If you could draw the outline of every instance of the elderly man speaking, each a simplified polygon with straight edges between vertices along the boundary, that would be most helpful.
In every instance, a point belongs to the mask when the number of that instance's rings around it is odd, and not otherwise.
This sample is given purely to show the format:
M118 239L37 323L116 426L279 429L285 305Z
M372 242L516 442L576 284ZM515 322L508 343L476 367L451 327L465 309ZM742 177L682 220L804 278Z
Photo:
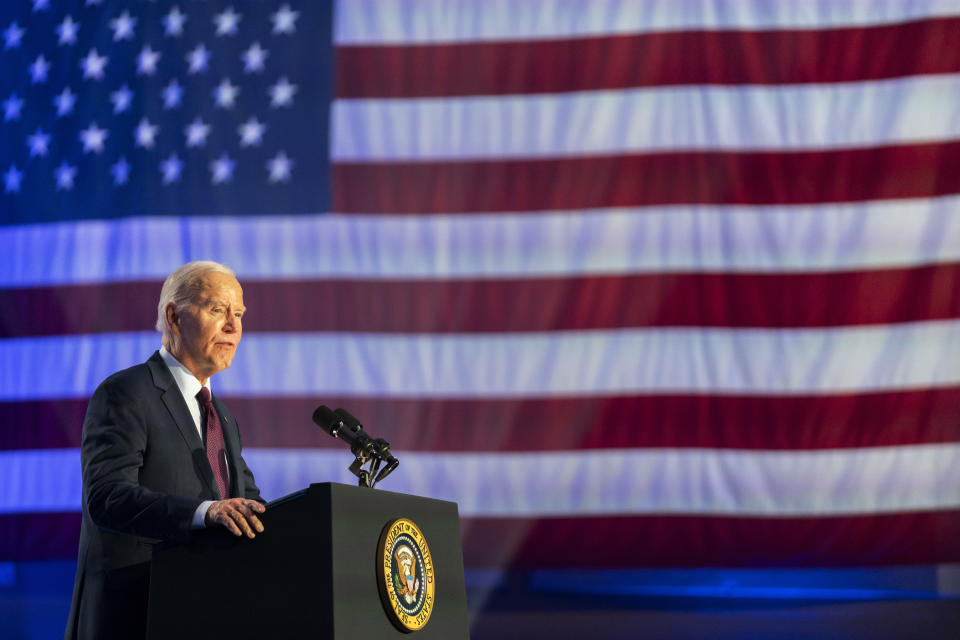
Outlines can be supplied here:
M193 529L221 525L237 536L253 537L264 528L257 515L265 510L253 477L242 457L240 436L236 421L224 405L211 394L209 378L230 365L242 334L243 300L241 287L231 269L215 262L199 261L183 265L169 276L162 287L158 309L157 327L162 333L162 347L145 362L112 375L98 387L90 401L82 429L83 513L76 580L65 639L143 638L145 634L151 542L186 539Z

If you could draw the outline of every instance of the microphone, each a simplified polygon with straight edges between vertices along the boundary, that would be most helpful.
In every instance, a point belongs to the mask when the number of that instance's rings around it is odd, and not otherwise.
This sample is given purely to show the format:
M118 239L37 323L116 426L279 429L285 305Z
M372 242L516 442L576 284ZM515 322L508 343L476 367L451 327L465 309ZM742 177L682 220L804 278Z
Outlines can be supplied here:
M322 404L314 412L313 421L332 437L342 439L350 448L357 459L350 469L360 478L361 485L372 487L387 476L398 466L399 462L390 452L389 443L382 438L372 439L364 430L358 419L342 408L333 410ZM368 461L372 461L370 471L363 471L362 467ZM387 464L380 470L381 463Z
M322 429L332 437L342 439L351 449L356 454L366 446L371 439L363 430L358 420L342 409L333 410L322 404L315 411L313 415L313 421Z

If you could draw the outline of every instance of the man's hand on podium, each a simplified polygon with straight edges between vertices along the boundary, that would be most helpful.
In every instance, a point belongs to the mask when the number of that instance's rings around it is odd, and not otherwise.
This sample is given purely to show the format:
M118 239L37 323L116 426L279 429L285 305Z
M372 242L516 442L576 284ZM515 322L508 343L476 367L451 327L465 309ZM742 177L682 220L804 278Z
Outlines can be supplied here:
M250 539L255 537L254 529L257 533L263 532L264 528L256 514L265 512L265 506L254 500L242 498L231 498L231 499L216 501L212 503L206 513L205 523L208 527L217 524L221 525L237 536L245 535Z

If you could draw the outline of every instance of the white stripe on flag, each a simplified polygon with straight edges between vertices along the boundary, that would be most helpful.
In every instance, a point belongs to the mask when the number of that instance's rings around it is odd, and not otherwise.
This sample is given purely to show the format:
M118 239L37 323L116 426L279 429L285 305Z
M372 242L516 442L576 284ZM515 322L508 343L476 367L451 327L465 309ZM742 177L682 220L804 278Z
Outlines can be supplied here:
M72 511L79 511L81 506L82 478L79 449L50 449L46 450L20 450L0 451L0 514L11 513ZM27 428L22 424L17 428Z
M499 40L534 40L678 30L767 29L810 29L881 24L960 14L960 6L953 0L807 0L800 2L772 0L650 0L626 2L614 0L462 0L452 4L448 0L351 0L338 2L334 15L334 42L339 45L374 44L409 44Z
M755 394L822 394L909 389L960 384L960 320L817 329L768 329L680 328L567 331L515 334L442 334L256 333L245 336L232 366L214 379L216 391L228 395L263 396L303 395L321 397L332 394L401 397L523 397L661 393ZM115 371L145 360L158 346L159 336L155 332L0 339L0 400L46 399L88 396L102 379Z
M750 516L820 516L960 508L960 443L820 451L778 452L695 449L598 450L574 452L463 454L424 452L396 452L402 464L381 486L387 490L458 502L462 516L575 516L619 514L697 514ZM74 511L80 508L81 490L79 450L0 452L0 513ZM248 449L243 454L266 498L273 499L320 481L356 482L346 469L352 458L347 450Z
M331 155L334 160L346 162L540 157L619 154L682 150L797 150L828 149L942 141L960 137L960 75L952 74L855 83L766 86L666 87L523 96L341 100L333 102Z
M133 218L110 222L88 221L0 228L0 288L77 284L130 280L162 280L177 267L191 259L213 259L231 266L241 279L429 279L523 277L658 272L720 271L733 272L793 272L924 265L960 260L960 196L940 198L795 206L679 206L492 215L428 216L347 216L332 214L238 218Z

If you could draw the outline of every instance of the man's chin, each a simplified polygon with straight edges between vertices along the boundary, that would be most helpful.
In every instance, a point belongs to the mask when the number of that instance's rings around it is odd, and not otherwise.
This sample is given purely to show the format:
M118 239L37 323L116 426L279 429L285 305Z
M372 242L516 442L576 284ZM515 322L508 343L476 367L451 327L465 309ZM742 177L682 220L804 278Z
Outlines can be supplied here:
M229 354L215 354L210 360L211 364L216 370L214 374L228 368L232 362L234 354L232 352Z

